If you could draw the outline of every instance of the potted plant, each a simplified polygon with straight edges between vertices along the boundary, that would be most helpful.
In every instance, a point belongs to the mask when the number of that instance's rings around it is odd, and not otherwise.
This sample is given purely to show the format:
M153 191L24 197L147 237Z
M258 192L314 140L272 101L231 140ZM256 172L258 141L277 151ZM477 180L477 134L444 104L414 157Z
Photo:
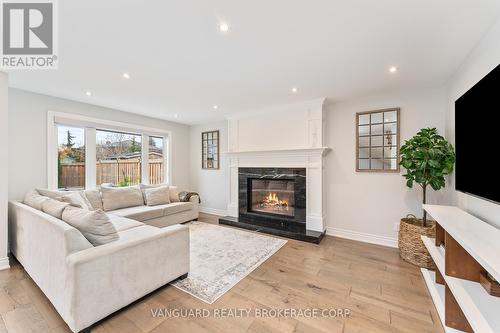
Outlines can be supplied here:
M434 190L437 191L445 187L445 176L452 173L455 161L455 154L453 146L438 134L437 128L423 128L414 137L406 141L401 148L400 153L401 158L400 165L407 170L403 176L406 178L406 185L411 189L416 182L422 188L423 194L423 204L426 204L427 190L429 186ZM409 215L401 220L398 243L400 251L400 256L405 260L421 267L429 268L433 268L433 262L421 239L421 235L435 237L435 222L427 220L427 213L423 209L423 219L417 219L414 215Z

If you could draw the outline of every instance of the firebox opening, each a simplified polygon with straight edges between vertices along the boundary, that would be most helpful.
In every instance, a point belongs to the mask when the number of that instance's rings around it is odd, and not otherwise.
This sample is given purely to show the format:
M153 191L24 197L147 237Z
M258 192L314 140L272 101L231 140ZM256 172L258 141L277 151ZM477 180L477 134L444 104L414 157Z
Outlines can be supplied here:
M250 211L257 212L282 215L290 217L294 217L295 211L295 200L294 196L295 192L295 187L294 180L280 180L250 179L249 185L249 191Z

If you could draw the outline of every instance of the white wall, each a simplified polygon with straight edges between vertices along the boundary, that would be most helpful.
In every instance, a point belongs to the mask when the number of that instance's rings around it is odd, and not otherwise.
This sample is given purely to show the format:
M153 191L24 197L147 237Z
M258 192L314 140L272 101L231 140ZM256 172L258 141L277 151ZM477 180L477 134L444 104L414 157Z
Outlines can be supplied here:
M202 169L201 164L201 133L205 131L220 130L220 152L227 152L227 122L224 121L210 124L194 126L191 127L190 136L190 170L191 184L190 189L199 193L202 201L201 206L201 210L205 212L222 215L226 215L226 211L228 200L228 192L229 184L227 158L221 154L221 164L219 170L210 170Z
M350 101L328 105L326 115L326 145L333 149L327 156L326 166L327 184L327 214L328 218L327 229L328 233L346 237L359 238L394 246L398 235L393 225L408 213L421 216L422 191L418 186L411 189L406 188L406 182L401 173L355 173L355 113L393 107L401 107L401 143L415 134L423 127L435 127L444 135L445 123L446 93L444 88L415 89L404 91L399 91L360 98ZM435 193L429 190L429 202L447 203L445 190Z
M8 76L5 72L0 72L0 161L3 161L0 164L0 269L4 269L9 267L7 255L7 233L8 235L7 226L7 218L8 184L9 180L8 173L8 165L7 161L9 160L8 151L8 142L9 138L8 133Z
M267 151L306 148L318 148L323 146L323 126L322 128L324 98L255 110L250 113L246 113L243 115L234 115L228 118L228 149L232 152Z
M449 81L446 129L447 136L453 143L455 138L454 123L454 104L456 100L486 75L500 63L500 18L482 39L464 62L461 67ZM500 205L462 193L457 191L453 191L453 199L455 204L471 213L500 228ZM498 112L498 110L489 110L492 112ZM484 172L490 172L486 168Z
M184 125L92 105L38 94L15 89L9 89L9 168L9 199L22 199L26 192L36 187L47 187L47 110L73 113L98 118L123 122L145 126L159 128L172 131L172 182L182 188L188 188L190 184L189 179L189 127Z

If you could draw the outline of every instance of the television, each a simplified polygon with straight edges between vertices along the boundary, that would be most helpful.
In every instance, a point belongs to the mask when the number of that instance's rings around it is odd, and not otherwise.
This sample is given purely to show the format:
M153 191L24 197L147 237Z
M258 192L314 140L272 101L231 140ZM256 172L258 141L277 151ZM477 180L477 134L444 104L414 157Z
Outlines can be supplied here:
M455 143L456 157L455 186L456 190L495 202L500 203L500 168L497 169L495 161L499 161L500 147L500 64L455 102Z

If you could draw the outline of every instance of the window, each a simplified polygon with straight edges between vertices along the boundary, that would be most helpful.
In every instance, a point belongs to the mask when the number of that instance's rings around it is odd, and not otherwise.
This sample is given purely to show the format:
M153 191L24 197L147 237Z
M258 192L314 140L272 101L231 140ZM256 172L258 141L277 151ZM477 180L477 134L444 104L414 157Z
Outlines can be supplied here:
M365 172L369 171L376 172L399 172L399 118L400 108L395 108L359 113L356 116L357 125L356 128L356 136L357 140L356 151L356 171L361 172Z
M150 136L149 139L149 150L148 154L149 160L149 184L160 184L164 182L164 142L163 138L159 137L154 137Z
M171 131L106 120L65 113L48 111L48 188L53 189L90 189L102 184L107 183L117 186L132 186L140 183L149 184L171 183Z
M85 132L84 128L78 128L58 125L57 128L58 154L57 159L57 179L58 189L83 189L85 186Z
M125 133L100 130L96 130L96 186L107 183L122 187L134 185L141 183L142 153L142 136L140 135Z

